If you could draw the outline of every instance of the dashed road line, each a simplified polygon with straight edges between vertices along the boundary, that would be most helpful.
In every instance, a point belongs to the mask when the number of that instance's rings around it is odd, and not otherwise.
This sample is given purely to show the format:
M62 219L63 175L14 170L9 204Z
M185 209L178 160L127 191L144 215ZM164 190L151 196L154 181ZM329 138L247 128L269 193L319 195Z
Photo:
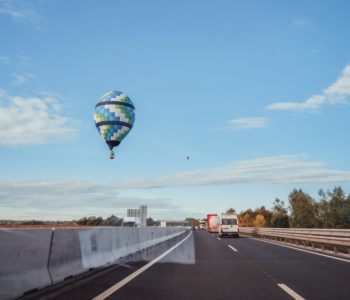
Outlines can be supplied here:
M282 283L277 284L278 286L293 298L293 299L298 300L305 300L305 298L304 298L297 293L286 285Z
M230 245L227 246L233 250L233 251L238 252L238 250L232 246Z

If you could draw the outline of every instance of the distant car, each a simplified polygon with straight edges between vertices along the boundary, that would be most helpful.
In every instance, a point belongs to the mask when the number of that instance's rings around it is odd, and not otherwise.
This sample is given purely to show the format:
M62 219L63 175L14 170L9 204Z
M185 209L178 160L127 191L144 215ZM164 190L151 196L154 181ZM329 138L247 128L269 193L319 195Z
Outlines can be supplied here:
M205 230L206 228L205 222L201 222L199 225L199 229L201 230Z
M219 221L218 232L218 237L227 236L239 237L239 228L237 215L230 215L222 214Z

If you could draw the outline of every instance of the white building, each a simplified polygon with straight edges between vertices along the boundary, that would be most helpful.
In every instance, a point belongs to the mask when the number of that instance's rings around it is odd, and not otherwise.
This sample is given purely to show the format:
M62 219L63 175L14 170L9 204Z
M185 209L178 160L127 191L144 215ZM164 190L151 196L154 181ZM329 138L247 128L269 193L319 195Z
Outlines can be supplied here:
M145 205L139 205L141 206L137 209L127 209L127 217L139 217L140 219L140 223L141 227L145 227L147 226L146 222L147 218L147 206Z

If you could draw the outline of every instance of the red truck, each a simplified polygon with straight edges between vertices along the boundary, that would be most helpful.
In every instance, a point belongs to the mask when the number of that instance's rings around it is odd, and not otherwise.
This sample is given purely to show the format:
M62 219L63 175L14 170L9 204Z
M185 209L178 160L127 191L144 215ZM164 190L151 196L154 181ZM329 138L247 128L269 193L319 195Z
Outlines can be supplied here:
M207 229L209 233L218 233L218 228L219 218L217 214L207 214Z

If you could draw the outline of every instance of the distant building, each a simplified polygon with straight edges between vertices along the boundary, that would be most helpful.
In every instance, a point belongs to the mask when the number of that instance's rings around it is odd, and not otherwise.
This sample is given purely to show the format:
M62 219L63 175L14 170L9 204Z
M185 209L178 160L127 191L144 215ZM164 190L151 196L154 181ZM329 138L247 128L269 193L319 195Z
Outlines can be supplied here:
M139 217L140 219L140 223L141 227L145 227L147 226L146 222L147 218L147 206L145 205L139 205L141 206L137 209L127 209L127 217Z

